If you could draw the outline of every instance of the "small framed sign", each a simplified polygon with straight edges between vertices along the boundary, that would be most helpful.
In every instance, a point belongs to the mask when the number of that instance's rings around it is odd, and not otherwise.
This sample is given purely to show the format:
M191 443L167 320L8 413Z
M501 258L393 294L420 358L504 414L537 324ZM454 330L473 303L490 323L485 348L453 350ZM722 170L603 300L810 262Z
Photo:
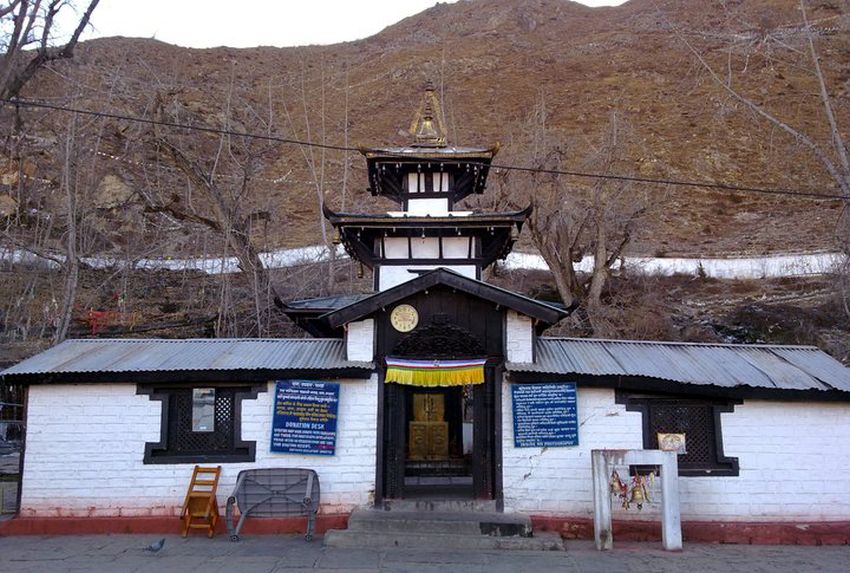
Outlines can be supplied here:
M276 383L270 448L272 452L328 456L333 456L335 451L340 384L331 382L292 380L283 380Z
M667 451L674 451L681 455L687 453L686 446L686 433L665 433L657 432L657 441L660 450Z
M514 384L511 386L513 406L514 438L514 447L553 447L578 445L577 393L575 383L553 383Z

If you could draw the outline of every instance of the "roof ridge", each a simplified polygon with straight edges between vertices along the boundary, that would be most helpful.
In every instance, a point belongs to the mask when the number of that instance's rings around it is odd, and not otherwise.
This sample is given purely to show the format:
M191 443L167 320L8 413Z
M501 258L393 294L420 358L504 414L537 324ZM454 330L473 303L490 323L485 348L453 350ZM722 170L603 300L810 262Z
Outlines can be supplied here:
M621 343L652 345L668 345L689 346L712 347L755 348L786 348L803 349L817 351L822 351L819 347L812 345L791 345L758 343L760 344L736 343L706 342L670 341L644 340L622 339L592 338L566 337L554 337L540 336L539 340L586 342Z

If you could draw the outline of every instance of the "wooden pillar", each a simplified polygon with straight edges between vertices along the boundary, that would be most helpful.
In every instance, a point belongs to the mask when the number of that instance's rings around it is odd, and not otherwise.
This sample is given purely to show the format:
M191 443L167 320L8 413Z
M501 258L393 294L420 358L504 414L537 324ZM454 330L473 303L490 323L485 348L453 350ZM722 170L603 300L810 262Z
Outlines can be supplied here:
M405 459L405 437L406 403L404 388L397 384L384 384L384 408L383 412L384 434L384 483L383 494L384 498L395 499L402 497L404 485Z

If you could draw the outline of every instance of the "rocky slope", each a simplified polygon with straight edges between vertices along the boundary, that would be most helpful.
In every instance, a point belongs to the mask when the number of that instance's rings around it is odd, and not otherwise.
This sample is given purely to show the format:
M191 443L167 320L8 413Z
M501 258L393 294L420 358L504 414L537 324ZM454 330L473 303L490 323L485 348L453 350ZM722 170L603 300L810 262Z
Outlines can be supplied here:
M633 0L619 7L593 9L565 0L463 0L454 4L440 4L361 41L321 47L190 50L144 39L108 38L84 43L75 59L42 73L28 89L27 97L122 114L150 115L157 96L180 110L173 117L207 125L331 143L368 145L402 143L424 80L432 79L441 90L451 143L504 143L500 161L508 164L523 157L519 127L539 99L545 99L551 126L562 134L571 160L568 167L581 170L593 148L599 144L614 110L630 125L629 173L645 177L724 182L738 185L834 192L836 188L812 155L729 98L698 64L686 41L719 70L731 72L735 86L784 120L824 142L827 136L814 80L803 57L792 50L802 46L801 19L795 0L675 0ZM631 248L635 253L706 255L835 249L834 229L841 203L647 184L639 189L661 197L653 215L640 229ZM263 149L251 191L253 204L269 214L263 238L270 247L309 245L320 241L315 180L322 177L323 191L334 206L388 207L363 200L364 169L356 154L310 152L296 146L276 145ZM136 129L126 121L104 122L99 192L93 199L112 234L126 228L124 202L114 200L150 183L130 167L157 161L147 152L135 149L119 134ZM837 110L847 124L850 68L849 18L842 2L819 0L810 3L817 45ZM35 134L62 133L69 116L50 111L26 111L23 118ZM34 175L55 179L55 167L45 158L32 157ZM175 235L169 247L185 255L200 248L197 243ZM198 155L214 154L215 145L198 146ZM115 248L115 242L104 241L103 249Z

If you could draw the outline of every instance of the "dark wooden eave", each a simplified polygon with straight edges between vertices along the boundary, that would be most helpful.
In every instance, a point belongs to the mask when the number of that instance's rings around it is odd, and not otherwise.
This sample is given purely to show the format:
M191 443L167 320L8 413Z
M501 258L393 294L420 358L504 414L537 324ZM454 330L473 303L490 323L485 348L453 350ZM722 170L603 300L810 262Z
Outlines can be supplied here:
M288 301L283 304L283 312L297 325L313 336L319 338L343 338L343 332L337 329L329 329L326 323L317 319L322 315L367 297L370 294L356 294L352 295L334 295L325 297Z
M484 282L466 277L449 269L439 268L423 274L416 278L342 308L323 315L319 319L325 321L330 328L335 329L353 321L359 320L416 293L441 285L491 302L496 305L512 309L535 320L540 328L548 327L566 317L570 313L559 308Z
M368 173L369 189L373 195L380 195L401 202L406 194L403 178L405 174L422 170L431 170L448 172L454 175L453 189L446 195L453 204L473 193L479 194L484 192L490 165L499 148L499 144L488 148L464 148L443 146L378 148L362 148L361 153L366 157Z
M362 214L336 213L323 204L323 214L337 230L341 241L349 255L371 268L378 262L393 262L381 258L380 254L375 252L375 240L384 237L431 237L474 236L480 239L480 252L467 262L484 268L509 254L518 235L532 210L531 205L523 210L500 213L483 213L466 216L410 216L398 217L385 214ZM465 259L456 259L458 264L463 263Z
M521 210L505 212L488 212L474 213L467 215L427 216L396 216L385 214L338 213L330 209L325 203L322 207L324 216L335 226L341 225L382 228L407 226L416 228L423 227L442 227L447 226L463 228L480 227L486 228L497 225L506 226L516 225L520 229L532 211L532 205Z

